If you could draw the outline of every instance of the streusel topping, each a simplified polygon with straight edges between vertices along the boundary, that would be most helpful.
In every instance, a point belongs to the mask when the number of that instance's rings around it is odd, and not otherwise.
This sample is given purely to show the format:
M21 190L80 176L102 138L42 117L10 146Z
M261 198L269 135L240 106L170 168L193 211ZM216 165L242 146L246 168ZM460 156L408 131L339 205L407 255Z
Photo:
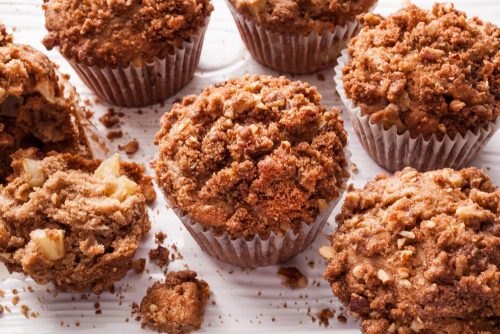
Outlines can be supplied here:
M3 47L0 41L0 183L4 182L5 177L11 172L10 166L11 162L10 155L20 148L36 147L46 152L52 150L75 153L90 157L90 152L85 134L82 125L83 111L77 101L76 92L66 93L63 80L57 72L56 67L46 56L37 50L27 45L14 44L11 37L5 37Z
M354 189L347 193L345 202L338 218L339 228L331 237L332 248L322 247L321 253L330 260L324 276L331 284L334 294L355 313L361 316L364 334L406 333L498 333L500 313L500 191L483 171L473 167L457 171L449 169L420 173L410 167L392 176L381 175L361 189Z
M346 22L354 20L356 16L369 10L376 2L376 0L297 0L229 0L234 6L237 11L248 17L256 20L260 23L272 28L277 31L292 31L305 34L315 31L320 32L328 29L332 29L337 25L345 25Z
M174 48L182 46L182 43L198 32L213 9L209 0L165 0L161 1L149 0L44 0L45 4L46 27L49 32L43 41L48 50L58 45L62 53L67 57L89 65L105 66L120 65L126 66L132 62L139 64L157 57L163 57Z
M408 129L413 137L422 134L427 138L434 134L440 138L447 134L453 137L458 133L464 134L469 130L474 131L496 120L500 113L500 29L493 24L484 22L477 18L467 19L466 13L456 10L451 4L436 4L431 12L411 5L386 18L377 15L367 14L362 21L365 27L360 34L352 40L349 47L350 61L344 69L344 86L347 94L361 109L363 115L369 115L372 122L381 122L387 128L396 126L400 133Z
M143 235L149 231L150 224L146 209L145 188L151 186L151 179L145 176L143 167L135 164L121 162L117 154L104 162L84 159L76 155L50 153L47 157L33 149L15 153L13 164L14 173L5 187L0 187L0 259L11 272L22 272L31 277L39 284L53 283L58 288L67 291L91 291L100 293L125 276L132 265L134 256Z
M330 201L336 199L348 175L346 157L344 153L347 137L338 109L328 110L320 102L321 97L316 88L299 81L293 82L283 77L246 75L205 89L198 95L189 96L162 117L160 132L156 136L156 143L160 149L160 155L154 166L158 183L173 206L188 214L190 218L206 227L212 227L221 233L225 231L235 237L267 236L272 231L280 235L290 230L299 231L303 222L307 224L314 222L319 213L327 208Z

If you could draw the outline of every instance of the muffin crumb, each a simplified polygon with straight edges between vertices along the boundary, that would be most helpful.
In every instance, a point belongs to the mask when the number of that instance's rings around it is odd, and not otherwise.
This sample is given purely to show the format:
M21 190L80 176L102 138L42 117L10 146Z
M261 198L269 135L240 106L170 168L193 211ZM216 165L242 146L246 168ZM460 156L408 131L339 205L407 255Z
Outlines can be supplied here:
M292 289L302 289L308 286L308 280L306 276L301 273L297 268L293 267L280 267L277 274L281 277L283 285L291 288Z

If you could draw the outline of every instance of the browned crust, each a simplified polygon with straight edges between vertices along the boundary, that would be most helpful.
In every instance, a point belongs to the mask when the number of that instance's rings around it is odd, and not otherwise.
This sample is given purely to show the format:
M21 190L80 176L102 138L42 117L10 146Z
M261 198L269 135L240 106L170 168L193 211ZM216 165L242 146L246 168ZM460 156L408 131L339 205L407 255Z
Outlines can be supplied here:
M213 8L209 0L124 1L124 0L89 1L79 0L44 0L47 34L42 43L50 50L57 46L65 57L70 58L90 66L95 65L100 67L113 66L127 66L132 62L136 65L151 61L156 57L163 58L175 48L181 47L183 42L189 41L191 37L199 32L204 25Z
M331 237L333 253L323 277L330 282L334 293L351 311L361 317L363 332L367 334L383 334L392 332L432 334L498 332L500 315L500 214L499 210L500 192L484 172L476 168L469 168L458 171L449 169L420 173L409 167L391 177L382 174L362 189L349 191L338 219L339 228Z
M233 237L252 237L256 235L266 238L272 232L281 235L290 230L298 233L303 223L309 224L314 222L321 211L326 209L329 202L337 198L349 174L344 150L347 143L347 137L338 108L328 111L320 102L321 97L315 87L299 81L292 82L284 77L258 76L246 76L204 89L198 96L188 96L163 116L160 129L155 140L160 150L159 158L153 163L158 183L173 206L185 213L196 222L215 229L217 233L227 232Z
M343 70L344 87L347 95L361 110L363 115L369 115L372 122L381 123L387 128L396 126L399 132L409 130L413 138L420 134L427 138L434 134L440 139L446 134L452 137L485 127L496 120L500 113L500 29L492 23L483 22L477 18L468 19L465 13L454 9L453 5L445 4L436 4L431 12L411 5L386 18L379 16L368 14L363 18L364 28L360 34L351 41L349 48L350 60Z

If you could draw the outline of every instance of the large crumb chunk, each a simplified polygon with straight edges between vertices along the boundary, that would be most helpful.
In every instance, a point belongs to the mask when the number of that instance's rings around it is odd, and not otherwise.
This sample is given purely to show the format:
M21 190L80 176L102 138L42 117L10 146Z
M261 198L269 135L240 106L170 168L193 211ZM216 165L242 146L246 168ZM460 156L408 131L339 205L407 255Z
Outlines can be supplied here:
M307 277L300 271L294 267L280 267L278 271L278 275L282 278L283 284L284 285L293 289L301 289L307 287L308 283Z
M75 155L53 153L45 155L34 149L17 152L13 157L13 175L9 176L10 181L4 188L0 188L0 259L7 267L10 272L22 272L31 277L39 284L54 283L57 288L68 291L91 291L100 293L122 278L133 266L134 256L143 235L149 231L150 226L142 184L152 183L143 173L145 168L135 164L122 162L117 154L104 162L85 159Z
M205 281L197 279L197 273L190 271L182 271L178 272L171 272L166 277L165 283L157 282L149 288L146 295L143 299L140 306L140 311L145 325L158 332L164 332L172 334L180 334L187 333L200 328L204 318L205 307L207 303L210 293L209 286Z
M361 189L352 189L347 195L341 213L338 217L339 228L331 237L332 248L329 254L329 264L323 276L330 282L334 294L354 313L361 317L363 332L367 334L407 333L433 334L438 333L499 333L500 320L500 191L483 171L476 168L469 168L458 171L446 169L420 173L409 167L391 176L381 175Z

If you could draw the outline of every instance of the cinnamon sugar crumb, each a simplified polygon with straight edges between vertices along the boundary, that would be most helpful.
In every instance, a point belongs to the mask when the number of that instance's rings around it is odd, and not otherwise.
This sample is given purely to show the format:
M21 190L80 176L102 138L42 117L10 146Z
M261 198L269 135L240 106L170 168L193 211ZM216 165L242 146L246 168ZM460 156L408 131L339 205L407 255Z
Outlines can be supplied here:
M170 253L167 248L163 247L159 244L156 249L151 249L149 252L149 256L150 260L160 267L166 267L169 265L170 261L169 257Z
M119 149L123 151L129 155L131 155L137 152L139 148L139 142L135 139L131 141L122 146L119 146Z

